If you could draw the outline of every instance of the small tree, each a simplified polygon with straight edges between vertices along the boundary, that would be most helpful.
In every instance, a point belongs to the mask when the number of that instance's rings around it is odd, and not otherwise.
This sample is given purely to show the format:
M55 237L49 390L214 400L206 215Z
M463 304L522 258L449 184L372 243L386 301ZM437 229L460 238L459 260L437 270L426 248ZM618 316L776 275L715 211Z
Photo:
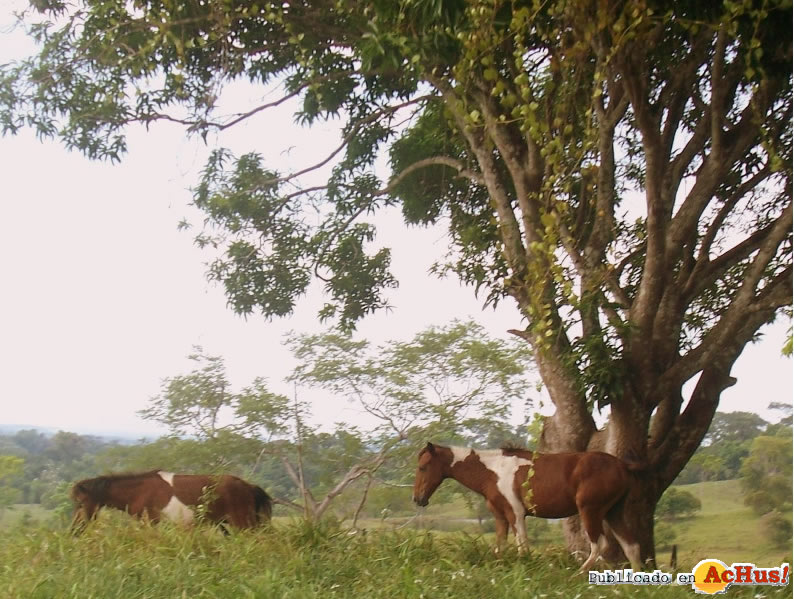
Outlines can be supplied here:
M304 514L307 519L319 520L341 494L360 478L367 481L363 494L367 493L376 473L389 459L414 453L407 441L426 435L454 435L462 439L467 430L485 430L483 423L501 424L509 410L505 400L522 398L526 384L524 377L528 356L519 342L490 340L479 325L455 322L446 327L427 329L409 342L392 342L373 351L367 342L334 333L318 335L295 335L287 342L300 363L289 378L295 383L319 387L353 398L373 419L373 426L366 432L338 423L332 432L321 432L312 422L309 404L270 392L261 378L238 393L231 390L222 358L207 355L200 349L189 357L198 365L191 373L164 380L161 392L141 414L145 418L165 424L172 431L171 447L216 467L228 467L239 453L257 468L265 458L276 462L299 495L299 500L277 497L278 502ZM398 478L404 476L404 468L395 471ZM181 434L195 439L176 439Z
M702 505L700 500L688 491L679 489L675 487L670 487L664 493L657 504L656 513L657 517L667 520L672 520L689 518L693 517L695 513L701 510Z
M531 359L520 343L489 338L482 327L472 322L455 321L445 327L429 327L407 342L391 341L374 349L366 340L358 340L349 335L332 332L316 335L294 335L286 342L299 362L289 379L297 384L324 389L354 402L372 419L372 427L365 437L375 454L367 466L366 474L370 478L388 459L402 465L392 471L396 483L404 482L407 473L413 473L413 458L419 439L444 438L465 442L470 435L492 430L503 432L511 400L525 399L526 372Z
M750 452L741 469L741 485L745 493L744 500L757 513L761 515L777 510L784 513L792 511L792 439L790 434L786 437L777 437L759 436L753 441Z
M195 347L195 352L187 357L198 366L189 374L165 379L162 384L160 395L152 399L148 407L139 413L143 418L164 424L175 436L190 435L202 440L216 441L223 432L250 432L254 430L265 433L268 437L285 433L289 400L282 395L274 394L268 390L264 379L256 378L252 384L238 393L233 393L226 375L224 360L220 357L207 355L201 347Z
M353 400L377 422L374 434L400 441L427 435L465 440L468 434L486 439L489 431L502 431L513 401L527 400L527 370L531 364L531 358L522 343L489 338L482 327L473 322L455 321L444 327L431 327L419 333L409 342L392 341L373 349L368 342L335 333L294 336L287 342L300 363L290 378L298 384L320 387Z

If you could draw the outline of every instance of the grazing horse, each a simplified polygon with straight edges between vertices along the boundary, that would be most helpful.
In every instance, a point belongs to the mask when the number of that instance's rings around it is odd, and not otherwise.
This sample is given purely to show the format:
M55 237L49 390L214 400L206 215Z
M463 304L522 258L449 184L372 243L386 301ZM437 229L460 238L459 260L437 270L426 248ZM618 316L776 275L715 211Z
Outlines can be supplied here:
M470 489L484 496L488 507L496 520L497 550L505 542L509 525L514 532L519 551L523 553L528 547L525 519L527 515L544 518L564 518L578 514L590 541L591 553L578 572L587 571L601 554L600 546L606 539L606 532L611 530L635 570L642 570L639 546L623 517L624 501L629 489L631 471L639 471L643 467L627 463L609 454L598 452L543 454L520 449L478 450L429 444L419 452L413 499L420 506L427 506L430 497L444 479L453 478Z
M124 511L138 518L147 517L152 523L164 519L187 525L195 520L194 508L202 503L206 509L205 515L208 520L222 526L226 523L238 528L252 528L264 520L269 522L272 511L272 499L264 490L235 476L227 475L193 475L175 474L163 471L106 475L80 481L74 484L71 493L75 506L72 530L79 533L96 515L101 507L108 506Z

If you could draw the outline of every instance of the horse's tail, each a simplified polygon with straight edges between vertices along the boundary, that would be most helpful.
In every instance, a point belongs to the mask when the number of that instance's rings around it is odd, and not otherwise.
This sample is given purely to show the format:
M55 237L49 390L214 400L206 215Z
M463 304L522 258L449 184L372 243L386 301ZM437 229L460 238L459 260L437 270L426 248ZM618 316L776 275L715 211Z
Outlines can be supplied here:
M637 461L633 460L629 461L624 459L623 461L628 471L632 473L639 473L643 472L647 470L651 467L650 463L646 461Z
M627 470L631 473L639 474L656 468L657 464L646 457L640 457L636 452L630 452L620 458Z
M253 485L254 505L254 509L258 522L269 521L272 516L272 499L260 486Z

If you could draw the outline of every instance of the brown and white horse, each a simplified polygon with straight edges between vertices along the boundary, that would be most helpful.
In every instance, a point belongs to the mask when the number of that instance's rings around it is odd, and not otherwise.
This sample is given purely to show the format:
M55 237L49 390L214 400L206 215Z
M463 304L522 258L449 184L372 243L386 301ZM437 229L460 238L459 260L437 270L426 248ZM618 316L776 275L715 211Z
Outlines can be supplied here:
M544 454L518 449L479 450L467 448L438 446L428 443L419 454L413 497L414 502L424 507L443 479L452 478L483 496L496 521L497 549L504 543L509 527L513 530L520 553L529 548L524 518L528 515L544 518L563 518L579 514L591 545L590 554L578 572L587 571L599 556L606 532L611 530L635 570L642 569L639 546L623 517L623 504L629 489L631 471L642 470L641 466L629 464L609 454L596 452Z
M250 528L270 519L272 511L272 499L264 490L235 476L227 475L196 475L174 474L163 470L140 473L112 474L75 482L70 494L75 504L72 531L79 532L95 516L101 507L108 506L124 511L138 518L146 517L154 523L164 519L185 525L193 523L195 516L194 507L205 503L205 516L211 522L221 525L227 523L238 528Z

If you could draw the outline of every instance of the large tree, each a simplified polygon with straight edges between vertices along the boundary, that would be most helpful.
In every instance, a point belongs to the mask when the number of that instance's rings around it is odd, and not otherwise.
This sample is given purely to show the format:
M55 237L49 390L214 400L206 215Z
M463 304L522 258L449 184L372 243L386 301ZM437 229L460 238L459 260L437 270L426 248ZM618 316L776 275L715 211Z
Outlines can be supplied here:
M743 347L791 303L791 17L790 1L518 0L337 0L270 2L151 0L83 0L71 6L57 0L37 0L23 19L42 46L32 59L4 67L0 87L0 121L7 133L27 125L93 157L118 159L124 151L124 127L134 122L174 121L199 134L244 123L256 127L260 113L291 98L299 100L298 120L307 126L325 118L340 118L343 140L328 159L283 173L254 153L236 158L221 148L214 153L195 192L195 204L207 214L198 242L218 249L209 275L225 286L232 307L242 314L286 315L312 280L322 280L328 300L319 315L351 328L360 317L385 305L387 289L395 285L387 249L374 246L375 230L366 217L387 206L399 206L407 223L441 223L448 228L452 248L438 270L455 273L492 304L511 297L517 305L515 333L527 341L557 412L546 420L541 445L550 450L602 449L652 465L631 491L630 512L645 557L653 557L653 506L701 442ZM241 78L257 86L281 86L283 97L232 115L221 114L223 85ZM305 173L334 165L327 181L306 183ZM387 149L392 172L384 176L373 167ZM592 410L608 410L607 426L597 431ZM685 396L683 384L697 379Z

